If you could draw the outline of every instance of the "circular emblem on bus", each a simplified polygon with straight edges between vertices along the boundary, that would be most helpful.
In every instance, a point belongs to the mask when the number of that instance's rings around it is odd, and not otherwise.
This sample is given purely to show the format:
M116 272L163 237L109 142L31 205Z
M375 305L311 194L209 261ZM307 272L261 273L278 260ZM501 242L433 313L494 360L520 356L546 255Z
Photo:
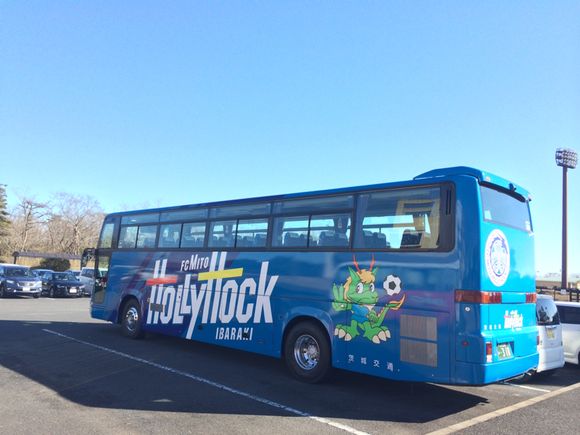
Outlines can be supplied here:
M502 231L495 229L488 236L485 248L485 261L487 273L493 284L499 287L503 285L506 281L510 271L510 253L507 239Z

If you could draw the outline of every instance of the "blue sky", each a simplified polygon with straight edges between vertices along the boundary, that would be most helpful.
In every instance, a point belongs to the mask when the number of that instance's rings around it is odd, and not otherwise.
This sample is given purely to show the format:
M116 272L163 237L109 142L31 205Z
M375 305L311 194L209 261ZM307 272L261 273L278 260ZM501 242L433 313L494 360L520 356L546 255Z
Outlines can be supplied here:
M8 201L12 206L23 194L43 200L60 191L96 197L106 211L190 203L402 180L437 167L464 165L478 167L513 180L533 192L532 210L536 236L537 270L559 272L561 247L561 171L553 162L556 147L580 148L580 2L464 2L294 2L0 1L0 183L7 184ZM580 169L569 173L569 270L580 271Z

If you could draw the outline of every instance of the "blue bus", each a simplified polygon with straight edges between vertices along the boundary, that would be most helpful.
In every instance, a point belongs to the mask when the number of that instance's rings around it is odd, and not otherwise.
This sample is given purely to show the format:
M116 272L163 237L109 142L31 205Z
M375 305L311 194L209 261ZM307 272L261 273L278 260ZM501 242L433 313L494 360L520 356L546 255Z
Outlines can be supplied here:
M534 238L527 191L508 180L467 166L433 170L409 181L109 214L105 217L97 249L86 253L94 255L97 280L91 300L91 317L119 324L124 335L137 339L149 331L283 358L292 374L302 381L319 382L334 368L356 372L397 380L476 385L500 381L534 369L538 363L535 300Z

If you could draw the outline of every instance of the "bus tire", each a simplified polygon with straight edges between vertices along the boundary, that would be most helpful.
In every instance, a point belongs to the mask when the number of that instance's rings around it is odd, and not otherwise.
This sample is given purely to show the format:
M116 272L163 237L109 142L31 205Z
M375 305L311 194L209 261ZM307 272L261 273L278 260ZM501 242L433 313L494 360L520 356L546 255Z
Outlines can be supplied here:
M142 325L141 314L139 303L135 300L131 298L124 306L121 322L122 333L127 337L133 339L139 339L143 337L144 333L142 329Z
M292 327L287 336L284 345L284 356L287 367L293 376L299 380L309 383L317 383L323 381L330 374L331 358L331 354L329 340L324 330L319 326L311 322L302 322Z

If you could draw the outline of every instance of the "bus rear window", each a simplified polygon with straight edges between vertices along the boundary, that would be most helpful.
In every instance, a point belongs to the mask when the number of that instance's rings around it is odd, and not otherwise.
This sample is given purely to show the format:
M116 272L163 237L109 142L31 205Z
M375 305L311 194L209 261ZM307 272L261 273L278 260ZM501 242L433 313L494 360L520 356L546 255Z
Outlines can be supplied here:
M481 192L483 211L483 217L485 221L496 223L509 226L526 231L531 233L532 229L528 204L525 200L496 189L481 185Z

